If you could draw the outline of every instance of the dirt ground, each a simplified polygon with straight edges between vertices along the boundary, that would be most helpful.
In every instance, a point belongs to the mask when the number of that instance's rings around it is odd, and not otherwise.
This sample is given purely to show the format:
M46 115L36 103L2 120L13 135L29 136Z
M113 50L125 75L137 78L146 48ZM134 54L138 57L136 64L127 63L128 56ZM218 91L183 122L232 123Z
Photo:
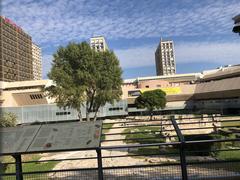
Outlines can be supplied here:
M169 179L180 179L181 175L181 169L179 165L177 166L154 167L126 169L110 170L104 170L104 174L106 179L110 179L115 180L124 178L125 179L150 179L154 180ZM129 157L107 158L103 158L102 162L104 167L128 166L141 165L158 164L167 162L172 163L179 161L179 157L166 157L163 156L159 157ZM85 168L97 168L97 159L89 159L87 160L78 160L62 161L55 166L54 170L74 169ZM70 158L83 158L96 157L96 151L75 151L73 152L65 152L53 154L48 154L42 157L40 160L63 159ZM209 167L201 166L188 166L188 172L191 176L196 177L200 176L202 177L208 175L215 176L227 174L232 173L230 174L236 175L236 172L231 172L224 170L220 170L212 168L209 171ZM78 176L81 179L95 179L97 178L97 171L92 171L92 173L89 171L73 171L66 174L62 173L61 174L55 173L50 174L48 177L51 178L77 179ZM115 149L113 150L102 150L102 157L111 156L117 156L128 155L128 149ZM119 145L123 146L127 144L123 141L109 141L100 143L102 147ZM125 128L115 129L114 128L120 125L114 124L112 129L109 130L108 133L119 133L123 132ZM113 136L106 136L106 140L115 139L123 139L126 137L122 135L115 135ZM207 156L206 159L203 159L203 157L188 157L187 161L188 160L199 158L199 160L204 160L209 160ZM120 119L115 120L111 120L111 122L120 121Z

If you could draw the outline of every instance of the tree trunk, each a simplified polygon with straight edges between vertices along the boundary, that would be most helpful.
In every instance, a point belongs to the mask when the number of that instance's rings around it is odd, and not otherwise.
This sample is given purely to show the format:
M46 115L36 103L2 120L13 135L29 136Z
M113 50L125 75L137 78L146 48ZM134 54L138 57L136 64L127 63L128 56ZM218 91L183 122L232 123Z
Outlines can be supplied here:
M89 107L89 102L87 100L86 105L86 121L90 121L90 115L91 109Z
M78 116L80 123L82 121L82 117L81 110L79 110L78 112Z
M150 121L152 121L153 113L152 109L150 112Z
M100 107L98 107L95 112L93 121L96 121L97 119L97 113Z
M97 112L95 112L93 121L96 121L97 119Z
M90 121L90 111L89 113L88 109L86 109L86 120L89 121Z

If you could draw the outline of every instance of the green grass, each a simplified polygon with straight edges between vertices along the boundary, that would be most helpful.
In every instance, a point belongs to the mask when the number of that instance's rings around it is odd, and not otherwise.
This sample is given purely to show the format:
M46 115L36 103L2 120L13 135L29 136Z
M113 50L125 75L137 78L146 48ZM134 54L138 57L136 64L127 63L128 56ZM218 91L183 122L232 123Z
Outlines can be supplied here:
M142 155L143 155L158 154L160 150L159 149L158 147L153 146L151 147L147 147L139 148L135 151L132 151L132 153Z
M113 124L104 124L104 122L102 127L105 128L109 128L107 129L103 129L102 131L101 140L105 140L106 139L106 135L103 134L110 132L109 131L111 127L112 129Z
M225 120L224 122L221 122L221 126L222 126L224 130L228 130L230 128L224 128L224 126L232 126L240 128L240 121L234 121L228 120L230 121ZM237 119L240 117L236 117Z
M238 137L236 135L240 133L236 133L229 128L223 127L226 126L232 126L238 128L236 129L240 129L240 121L233 122L229 122L225 121L226 122L221 122L221 126L223 126L222 130L223 131L219 133L223 136L225 137L223 138L233 139ZM227 146L240 147L240 143L238 142L225 142L226 147Z
M233 126L240 127L240 121L239 121L233 122L235 121L232 122L228 121L230 122L225 121L223 122L221 122L221 126Z
M165 142L165 139L162 134L158 134L153 132L156 131L160 131L160 128L158 127L153 127L145 126L147 127L130 128L125 129L124 132L124 133L137 132L146 132L146 133L128 134L126 135L125 140L126 143L134 143L145 144L158 143ZM144 138L152 138L150 139L142 139ZM136 139L134 140L129 140L131 139Z
M223 163L215 163L211 165L213 166L207 166L208 169L220 170L224 170L232 172L240 172L240 163L238 162L235 162L227 164ZM216 158L219 160L230 160L228 161L235 160L240 160L240 151L223 151L218 153L217 152ZM201 165L200 167L202 167Z
M146 132L146 133L128 134L125 136L125 140L124 140L127 144L136 143L143 144L147 144L160 143L165 142L165 138L160 134L154 133L154 131L160 131L160 128L158 127L153 127L145 126L147 127L129 128L125 129L124 132L124 133L137 132ZM156 154L160 153L160 150L158 146L153 146L151 147L147 147L139 148L135 150L131 151L131 153L136 154L146 155L151 154ZM152 138L150 139L141 139L143 138ZM135 140L130 140L133 139Z
M145 147L139 148L136 150L135 151L131 151L131 153L140 155L144 155L145 156L154 154L155 155L161 155L159 154L166 156L176 156L176 153L177 155L179 151L177 149L169 148L165 147L167 148L162 149L157 146L152 146L150 147ZM172 154L169 153L174 153Z
M35 163L22 163L22 166L23 172L30 172L41 171L45 171L52 170L58 162L46 162L42 163L38 162L33 162ZM25 155L22 157L22 161L37 161L42 157L39 155L33 154L35 155ZM15 173L15 165L13 164L9 165L8 165L3 173ZM32 175L28 177L24 177L24 179L30 179L34 178L37 179L41 176L39 175L35 174L37 175ZM7 158L4 158L3 162L14 162L14 159L10 157L5 157ZM9 178L7 177L6 177L7 179Z
M218 153L216 157L218 158L216 159L223 160L240 160L240 151L238 150L234 151L234 150L232 151L222 151Z

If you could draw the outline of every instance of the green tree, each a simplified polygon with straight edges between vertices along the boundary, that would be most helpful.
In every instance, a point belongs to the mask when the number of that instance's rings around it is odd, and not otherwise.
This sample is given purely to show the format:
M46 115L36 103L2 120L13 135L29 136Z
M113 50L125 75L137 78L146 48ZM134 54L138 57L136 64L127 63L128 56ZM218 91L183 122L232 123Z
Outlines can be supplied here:
M12 127L16 126L17 122L17 117L14 113L8 112L6 112L2 113L1 111L0 120L0 128L5 127ZM3 157L0 157L0 173L4 173L5 169L6 171L7 165L2 163L3 161ZM0 139L0 147L2 142L1 141L1 136Z
M163 91L159 89L155 89L157 90L146 91L142 93L141 94L140 96L136 98L135 103L139 108L147 108L150 114L150 120L152 120L153 110L162 108L161 109L165 108L166 102L166 93Z
M84 42L78 44L74 43L70 43L65 47L60 47L57 51L53 56L54 57L51 71L48 75L49 78L52 79L55 84L49 87L45 88L46 94L47 95L53 98L55 98L56 102L59 107L68 107L76 109L78 113L79 120L82 121L82 116L81 107L85 107L86 111L86 116L87 120L91 120L89 116L90 112L94 112L94 120L96 120L98 111L100 107L106 104L107 102L112 103L116 100L119 100L122 93L121 87L122 81L121 77L122 71L120 67L118 60L113 51L97 52L92 50L88 43Z
M4 112L1 117L0 120L0 127L12 127L16 126L17 122L17 117L14 113L8 112Z

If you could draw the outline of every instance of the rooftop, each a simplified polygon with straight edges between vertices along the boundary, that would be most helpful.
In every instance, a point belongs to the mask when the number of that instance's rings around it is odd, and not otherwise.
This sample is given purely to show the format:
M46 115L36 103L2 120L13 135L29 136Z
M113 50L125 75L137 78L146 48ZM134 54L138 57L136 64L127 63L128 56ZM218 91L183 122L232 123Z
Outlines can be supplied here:
M45 86L50 83L52 83L52 81L50 80L31 80L29 81L22 81L8 82L0 81L0 89L16 88L27 87L31 86L31 87L35 86L37 87L41 86Z
M136 81L152 80L163 79L179 78L194 77L197 79L198 78L203 74L200 73L188 73L184 74L178 74L170 75L156 76L140 77L138 77L134 79L126 79L125 78L124 83L132 83Z
M213 70L205 71L203 72L204 76L203 76L202 80L207 81L212 80L216 80L224 78L228 78L238 76L240 76L240 65L230 65L228 66L220 67L220 68Z

